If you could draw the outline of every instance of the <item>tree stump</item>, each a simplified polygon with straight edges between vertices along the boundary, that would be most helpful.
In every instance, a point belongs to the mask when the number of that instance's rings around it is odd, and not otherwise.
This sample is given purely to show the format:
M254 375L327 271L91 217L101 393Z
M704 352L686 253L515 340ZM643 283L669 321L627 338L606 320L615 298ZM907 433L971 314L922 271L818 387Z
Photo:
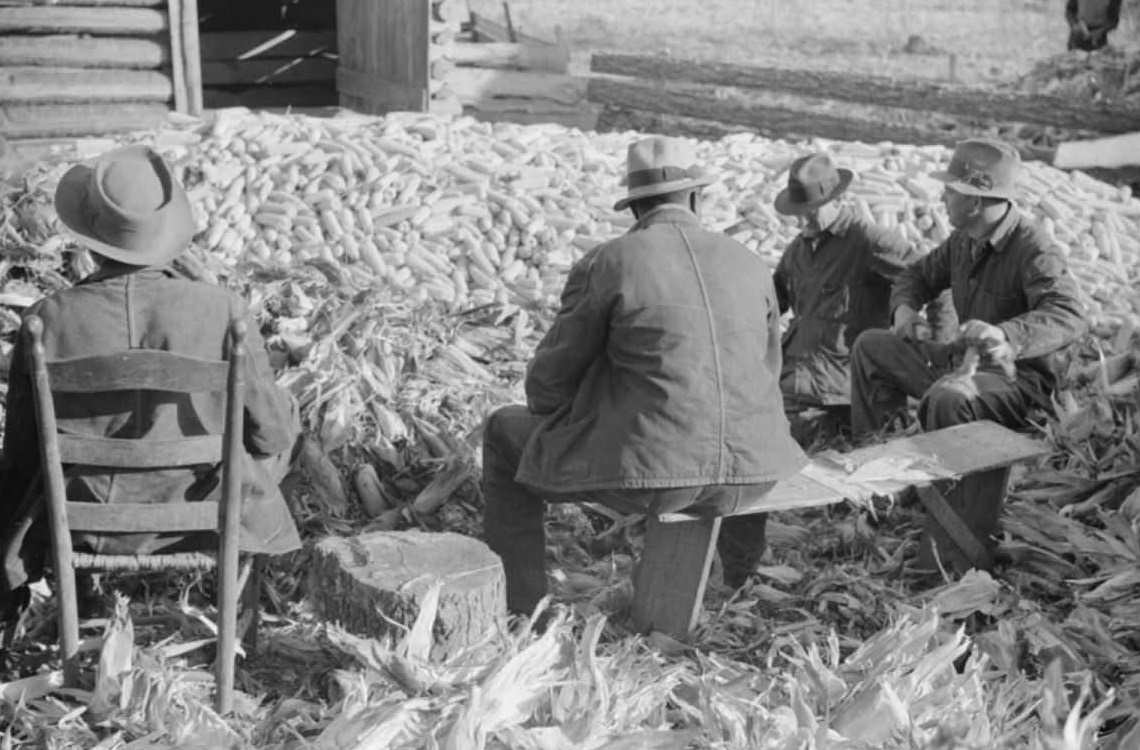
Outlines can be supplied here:
M359 635L376 639L388 633L398 638L402 632L392 621L409 628L418 614L424 594L436 578L443 581L437 618L434 627L432 657L440 660L481 641L506 619L505 577L500 559L481 541L455 533L428 533L411 530L398 532L375 532L353 537L330 537L317 542L308 581L309 597L319 615Z

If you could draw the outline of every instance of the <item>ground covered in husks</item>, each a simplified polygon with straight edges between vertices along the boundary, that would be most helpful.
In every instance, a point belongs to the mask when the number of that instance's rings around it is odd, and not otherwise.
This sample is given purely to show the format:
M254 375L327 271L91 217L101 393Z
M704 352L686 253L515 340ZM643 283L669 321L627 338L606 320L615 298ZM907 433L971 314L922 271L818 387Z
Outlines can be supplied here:
M487 634L485 642L441 662L430 657L431 596L418 622L396 641L366 640L316 618L306 604L306 553L276 559L264 582L259 641L239 666L239 709L223 720L211 710L211 580L160 576L105 579L107 618L89 622L84 686L62 690L54 654L54 605L39 593L22 624L0 683L5 747L642 748L1129 748L1140 744L1140 642L1138 395L1130 361L1110 357L1132 351L1140 301L1132 290L1140 272L1140 202L1121 189L1034 163L1028 166L1022 208L1043 220L1083 286L1094 331L1074 354L1055 417L1040 419L1037 430L1056 449L1049 459L1019 475L1007 509L998 570L951 581L917 579L909 566L922 515L905 501L776 515L769 524L770 548L760 574L740 592L725 591L715 570L702 621L691 644L632 634L626 624L631 570L641 539L642 521L599 507L552 509L548 537L554 616L540 634L524 627ZM587 248L624 230L630 219L611 210L631 134L596 135L549 126L499 126L421 116L309 118L235 112L130 137L157 146L173 163L191 195L201 231L179 265L188 273L246 293L273 353L280 380L302 403L307 439L286 490L306 539L373 529L421 528L479 534L479 423L490 408L519 399L524 365L554 311L566 270ZM49 199L73 149L5 175L0 196L0 313L7 356L24 303L72 283L91 268L90 258L59 231ZM769 208L790 163L806 146L741 135L698 145L701 156L719 180L707 193L701 213L773 264L796 228ZM929 171L947 163L946 149L818 142L860 175L849 196L854 208L929 248L949 230ZM79 151L98 152L109 142L81 142Z

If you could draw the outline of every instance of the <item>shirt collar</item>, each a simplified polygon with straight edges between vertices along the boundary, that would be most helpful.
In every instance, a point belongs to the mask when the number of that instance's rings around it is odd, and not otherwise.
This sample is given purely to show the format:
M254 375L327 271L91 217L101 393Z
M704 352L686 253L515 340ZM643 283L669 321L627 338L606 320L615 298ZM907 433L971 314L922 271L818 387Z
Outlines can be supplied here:
M123 276L132 275L139 277L164 276L174 278L179 276L176 270L170 265L143 267L134 267L122 265L114 268L104 268L98 269L78 282L78 284L85 284L98 282Z
M810 243L817 243L828 237L842 237L846 235L853 222L854 214L848 206L842 206L836 218L829 227L823 230L818 234L810 237L802 233L801 234L802 239Z
M663 223L675 223L694 224L698 223L698 216L687 208L678 204L665 203L654 207L641 216L632 229L641 229L653 225Z
M995 226L988 235L976 241L981 248L987 244L991 246L994 252L1002 252L1008 245L1019 222L1020 217L1016 209L1011 202L1005 215Z

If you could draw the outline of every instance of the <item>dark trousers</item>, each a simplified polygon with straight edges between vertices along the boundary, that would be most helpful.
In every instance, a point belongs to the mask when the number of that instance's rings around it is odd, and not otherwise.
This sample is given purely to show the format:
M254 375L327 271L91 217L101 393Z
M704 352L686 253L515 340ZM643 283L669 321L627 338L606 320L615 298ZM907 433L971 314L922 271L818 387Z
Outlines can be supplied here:
M1090 29L1088 35L1076 29L1071 29L1067 47L1068 51L1079 50L1092 52L1104 48L1107 44L1107 40L1109 29Z
M947 347L939 344L907 341L886 330L873 329L864 332L855 342L851 357L852 399L852 431L857 436L873 433L883 428L892 418L906 409L908 396L919 399L918 417L923 429L928 431L979 420L990 420L1011 428L1024 427L1026 414L1031 405L1024 388L999 372L980 370L972 377L973 388L965 389L935 383L952 369Z
M660 514L684 510L698 514L721 515L731 512L745 502L770 490L773 483L758 485L724 485L650 490L618 489L559 493L545 492L516 481L515 477L527 440L543 420L523 406L506 406L491 414L484 427L483 450L484 531L488 546L502 558L506 577L508 609L513 613L529 614L546 593L544 516L545 502L600 502L625 512ZM727 584L735 587L741 585L763 555L766 514L729 517L722 522L718 545Z

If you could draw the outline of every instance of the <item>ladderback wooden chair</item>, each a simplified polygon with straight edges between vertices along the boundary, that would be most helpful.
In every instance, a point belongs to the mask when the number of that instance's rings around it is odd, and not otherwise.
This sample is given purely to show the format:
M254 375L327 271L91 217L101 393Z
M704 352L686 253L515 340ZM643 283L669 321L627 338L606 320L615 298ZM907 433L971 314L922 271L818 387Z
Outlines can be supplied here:
M46 361L43 343L43 322L36 316L28 316L23 327L29 351L55 576L58 584L60 645L66 684L75 685L78 669L79 628L75 570L136 571L170 569L191 570L217 568L218 645L216 663L216 705L222 714L232 709L237 632L239 527L242 497L243 405L242 363L244 356L245 323L236 320L230 328L231 352L228 361L205 360L158 350L129 350L101 356ZM186 393L226 392L224 433L161 441L86 436L58 433L53 394L105 393L120 391L151 391ZM217 502L156 503L136 502L110 504L67 501L64 468L67 464L126 469L154 469L210 464L222 463L221 500ZM72 532L149 533L217 531L218 551L136 555L113 555L84 553L73 549Z

